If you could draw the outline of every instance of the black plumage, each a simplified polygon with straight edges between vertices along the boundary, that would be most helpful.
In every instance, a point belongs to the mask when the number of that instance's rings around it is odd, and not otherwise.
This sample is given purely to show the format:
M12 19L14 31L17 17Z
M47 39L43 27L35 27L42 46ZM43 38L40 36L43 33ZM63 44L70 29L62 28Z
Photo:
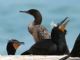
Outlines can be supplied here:
M69 58L70 57L80 57L80 47L79 49L80 45L80 34L79 34L75 42L72 50L71 53L64 57L59 60L65 60Z

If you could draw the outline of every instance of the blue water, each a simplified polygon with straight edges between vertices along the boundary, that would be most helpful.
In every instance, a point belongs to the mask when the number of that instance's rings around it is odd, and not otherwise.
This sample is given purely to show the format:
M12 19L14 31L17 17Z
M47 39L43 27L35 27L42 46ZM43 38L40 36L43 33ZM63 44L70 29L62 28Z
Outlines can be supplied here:
M21 41L25 42L25 45L20 46L16 53L16 55L18 55L27 50L32 46L33 43L34 45L34 40L30 34L29 33L27 28L29 23L32 21L33 21L33 17L27 14L23 14L18 12L21 10L28 10L33 8L38 9L41 13L43 17L43 20L42 25L43 25L48 28L49 32L51 32L50 24L53 20L56 23L60 22L62 20L67 16L71 18L69 18L70 20L70 21L66 29L67 29L68 32L67 33L66 37L67 43L69 47L69 49L72 49L74 43L76 38L80 32L80 0L0 0L0 54L3 55L7 55L6 49L6 45L8 41L9 40L13 38L18 40Z

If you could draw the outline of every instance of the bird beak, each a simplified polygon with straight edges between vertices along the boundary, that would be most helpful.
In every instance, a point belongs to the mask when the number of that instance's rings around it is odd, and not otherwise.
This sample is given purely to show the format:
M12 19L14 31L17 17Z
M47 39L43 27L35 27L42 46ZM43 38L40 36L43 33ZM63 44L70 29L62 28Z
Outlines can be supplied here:
M28 13L28 11L20 11L18 12L24 13Z
M24 45L26 43L23 42L19 42L20 45Z
M66 20L68 21L64 21L59 27L59 31L60 29L63 33L67 25L70 20Z
M16 49L21 45L25 43L23 42L19 42L17 43L13 43L13 47Z

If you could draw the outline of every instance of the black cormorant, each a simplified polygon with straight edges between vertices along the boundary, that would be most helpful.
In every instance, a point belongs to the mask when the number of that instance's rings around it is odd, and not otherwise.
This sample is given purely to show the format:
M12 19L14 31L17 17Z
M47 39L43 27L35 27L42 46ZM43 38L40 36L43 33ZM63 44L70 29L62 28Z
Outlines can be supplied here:
M31 9L27 11L19 11L23 13L27 13L33 16L34 17L34 21L33 22L29 24L28 29L31 34L34 38L35 41L38 42L45 39L49 39L50 38L50 34L47 29L43 26L41 25L42 21L42 17L40 12L36 9Z
M15 39L11 39L11 41L10 39L7 45L7 49L6 47L8 55L15 55L17 48L22 44L24 44L24 42L19 42L19 41Z

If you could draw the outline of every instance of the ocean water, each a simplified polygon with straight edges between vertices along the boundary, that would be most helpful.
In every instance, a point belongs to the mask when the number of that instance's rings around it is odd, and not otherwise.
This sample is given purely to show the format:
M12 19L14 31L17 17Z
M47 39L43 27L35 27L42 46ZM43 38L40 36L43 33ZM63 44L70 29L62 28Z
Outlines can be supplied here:
M66 28L67 30L66 39L69 49L71 50L74 44L75 40L80 32L80 0L6 0L8 1L4 0L0 0L0 55L7 55L6 49L6 45L9 40L15 38L13 39L17 39L17 40L25 42L25 45L20 46L16 53L16 55L20 55L23 52L27 50L34 44L34 40L32 36L29 33L27 28L28 28L29 23L33 21L34 19L33 17L27 14L23 14L18 11L22 10L36 9L39 10L41 13L43 18L42 25L44 25L49 31L50 32L51 32L51 28L50 26L51 22L53 22L57 24L58 23L63 20L66 16L68 16L70 21Z

